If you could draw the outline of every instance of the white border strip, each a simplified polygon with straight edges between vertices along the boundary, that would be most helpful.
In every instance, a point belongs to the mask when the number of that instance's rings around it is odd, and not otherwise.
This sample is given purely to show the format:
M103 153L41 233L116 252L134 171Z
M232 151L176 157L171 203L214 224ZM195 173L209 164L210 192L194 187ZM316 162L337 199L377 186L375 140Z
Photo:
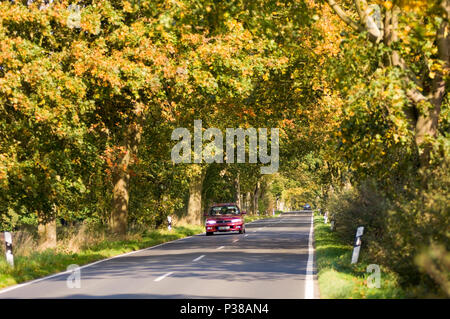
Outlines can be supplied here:
M307 267L306 271L305 284L304 299L314 299L314 279L313 275L314 253L313 243L314 219L314 213L312 213L311 218L311 223L309 235L308 246L308 256Z

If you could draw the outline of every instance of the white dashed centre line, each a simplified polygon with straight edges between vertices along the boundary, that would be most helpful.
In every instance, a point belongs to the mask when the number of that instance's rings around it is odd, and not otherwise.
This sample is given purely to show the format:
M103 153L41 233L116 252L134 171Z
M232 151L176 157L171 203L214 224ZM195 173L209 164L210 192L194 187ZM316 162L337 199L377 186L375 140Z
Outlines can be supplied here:
M226 246L221 246L216 249L222 249Z
M170 273L167 273L159 277L154 280L156 282L158 282L171 275L172 274L174 273L172 272L168 272Z
M195 262L200 260L204 257L206 256L204 255L202 255L198 257L193 260L193 262Z

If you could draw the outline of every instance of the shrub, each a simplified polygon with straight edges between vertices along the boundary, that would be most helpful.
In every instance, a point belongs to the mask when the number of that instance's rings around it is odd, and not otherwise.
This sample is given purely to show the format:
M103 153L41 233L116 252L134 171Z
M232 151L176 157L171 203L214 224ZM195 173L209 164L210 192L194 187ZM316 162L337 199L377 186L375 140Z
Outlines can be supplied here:
M444 264L450 249L450 235L449 231L450 219L449 203L450 199L450 175L448 162L439 166L422 174L421 184L409 191L408 200L404 197L397 200L389 211L388 230L382 244L384 248L390 252L390 256L382 261L401 275L402 280L406 283L426 285L431 294L444 294L447 284L441 278L448 278L450 271ZM439 291L433 291L429 289L440 287Z
M348 187L332 195L327 206L330 213L330 218L335 221L335 230L337 235L349 243L353 242L357 226L364 226L363 248L371 262L385 266L399 275L400 284L404 286L415 286L421 296L428 297L437 297L449 296L450 276L449 266L450 236L449 228L450 220L449 201L450 203L450 171L448 161L445 161L440 165L411 177L408 183L403 186L403 190L394 194L388 194L385 188L372 181L367 181L354 187Z
M372 182L368 181L357 187L348 187L341 191L331 196L327 209L329 211L330 219L335 221L335 228L337 235L349 243L353 243L357 227L364 226L364 242L370 242L375 241L382 236L385 229L385 225L386 209L388 206L387 200L385 199L376 191L375 186Z

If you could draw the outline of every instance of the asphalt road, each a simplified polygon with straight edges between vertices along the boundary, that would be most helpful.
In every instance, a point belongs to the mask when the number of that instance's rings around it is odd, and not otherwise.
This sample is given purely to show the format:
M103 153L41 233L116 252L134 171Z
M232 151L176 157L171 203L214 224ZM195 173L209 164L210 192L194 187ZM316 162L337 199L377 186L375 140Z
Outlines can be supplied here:
M237 234L217 233L213 236L197 235L87 265L80 269L80 288L73 287L76 281L70 281L73 288L69 288L67 283L70 273L63 273L0 290L0 298L208 298L251 298L298 299L318 297L317 283L313 264L310 232L312 219L311 212L284 213L278 218L259 220L246 225L246 234Z

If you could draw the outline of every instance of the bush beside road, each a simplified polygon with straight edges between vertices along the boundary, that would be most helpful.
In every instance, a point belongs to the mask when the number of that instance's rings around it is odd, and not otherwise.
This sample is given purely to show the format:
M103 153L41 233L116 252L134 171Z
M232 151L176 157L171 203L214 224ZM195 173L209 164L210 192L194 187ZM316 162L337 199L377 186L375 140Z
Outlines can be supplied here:
M380 288L368 288L367 281L371 273L366 272L367 266L372 263L365 259L364 246L362 246L359 262L354 265L350 264L353 250L353 246L346 244L333 233L330 229L330 224L325 224L323 216L316 214L314 218L314 233L315 239L316 261L318 276L318 281L321 299L355 299L378 298L382 299L387 298L403 298L414 297L406 293L398 284L396 276L392 273L381 267Z

